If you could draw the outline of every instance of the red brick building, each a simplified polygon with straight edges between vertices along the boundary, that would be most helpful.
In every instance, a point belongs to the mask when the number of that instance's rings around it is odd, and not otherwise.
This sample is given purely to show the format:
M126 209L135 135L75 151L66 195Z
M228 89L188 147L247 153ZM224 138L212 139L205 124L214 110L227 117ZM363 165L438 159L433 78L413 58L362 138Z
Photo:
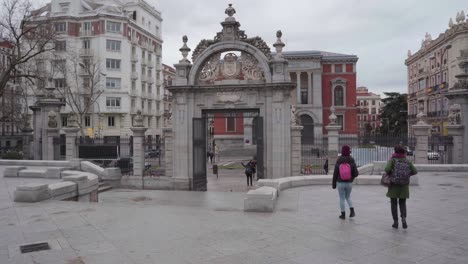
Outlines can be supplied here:
M329 117L333 106L337 117L337 121L342 127L341 134L348 134L357 135L358 131L356 99L356 65L358 60L358 56L319 51L291 51L282 53L289 62L288 68L292 82L296 84L296 88L291 97L293 101L292 104L296 106L296 112L300 119L301 123L304 127L303 132L303 142L313 141L314 136L327 133L325 128L329 123ZM220 136L227 135L226 130L227 126L234 127L233 122L235 122L233 118L227 118L215 122L215 134ZM241 135L245 130L229 131L230 134L234 133Z

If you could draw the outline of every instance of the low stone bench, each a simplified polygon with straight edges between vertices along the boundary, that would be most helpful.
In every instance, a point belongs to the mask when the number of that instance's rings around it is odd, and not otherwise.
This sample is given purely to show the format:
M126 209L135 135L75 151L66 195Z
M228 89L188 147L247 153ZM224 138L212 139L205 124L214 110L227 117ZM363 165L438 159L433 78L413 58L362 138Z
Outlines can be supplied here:
M63 176L61 176L62 171L68 170L71 168L63 167L48 167L47 170L47 178L54 179L59 179Z
M99 178L95 175L90 173L82 173L78 172L77 174L63 177L64 182L65 181L69 181L74 183L78 185L77 186L78 195L83 195L91 192L98 189L99 182Z
M61 182L50 184L48 185L49 195L50 193L50 198L56 200L62 200L67 199L78 196L78 193L77 184L73 182L67 181L63 181L65 182Z
M248 191L244 200L244 211L249 212L273 212L274 210L277 197L277 190L272 187L263 186L257 189Z
M5 168L3 174L4 177L14 177L14 178L18 177L19 173L19 171L26 169L26 167L24 166L9 166Z
M47 169L26 169L18 172L18 177L23 178L47 178Z
M48 186L48 184L29 183L31 184L27 184L18 186L14 192L14 201L17 202L25 202L32 203L41 201L49 199L50 197Z

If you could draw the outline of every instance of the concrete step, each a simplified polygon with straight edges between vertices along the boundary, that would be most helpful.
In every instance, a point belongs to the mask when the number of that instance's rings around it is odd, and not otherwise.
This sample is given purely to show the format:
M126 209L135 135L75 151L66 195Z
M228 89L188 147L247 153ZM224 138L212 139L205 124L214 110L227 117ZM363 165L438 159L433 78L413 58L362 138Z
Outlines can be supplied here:
M18 177L25 178L47 178L47 170L45 169L25 169L27 170L22 170L18 172Z
M113 187L111 186L107 183L100 182L98 186L98 193L99 193L111 190Z

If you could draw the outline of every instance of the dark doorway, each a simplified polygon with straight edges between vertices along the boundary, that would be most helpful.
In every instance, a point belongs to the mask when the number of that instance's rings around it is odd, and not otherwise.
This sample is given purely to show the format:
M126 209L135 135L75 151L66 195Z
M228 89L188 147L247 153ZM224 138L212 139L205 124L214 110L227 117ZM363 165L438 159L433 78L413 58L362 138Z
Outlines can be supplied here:
M302 134L302 138L301 140L303 144L313 144L314 142L314 122L312 118L310 116L306 115L301 115L300 118L301 124L303 127Z

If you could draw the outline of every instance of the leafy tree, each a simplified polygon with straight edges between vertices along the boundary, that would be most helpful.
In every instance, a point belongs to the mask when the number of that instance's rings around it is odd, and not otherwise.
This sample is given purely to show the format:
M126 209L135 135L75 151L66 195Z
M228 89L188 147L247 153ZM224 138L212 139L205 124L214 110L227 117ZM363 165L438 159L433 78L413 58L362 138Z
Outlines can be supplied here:
M402 94L394 92L389 92L385 94L386 98L382 99L384 105L380 113L381 126L379 129L380 134L386 134L390 133L397 134L407 134L407 94Z

